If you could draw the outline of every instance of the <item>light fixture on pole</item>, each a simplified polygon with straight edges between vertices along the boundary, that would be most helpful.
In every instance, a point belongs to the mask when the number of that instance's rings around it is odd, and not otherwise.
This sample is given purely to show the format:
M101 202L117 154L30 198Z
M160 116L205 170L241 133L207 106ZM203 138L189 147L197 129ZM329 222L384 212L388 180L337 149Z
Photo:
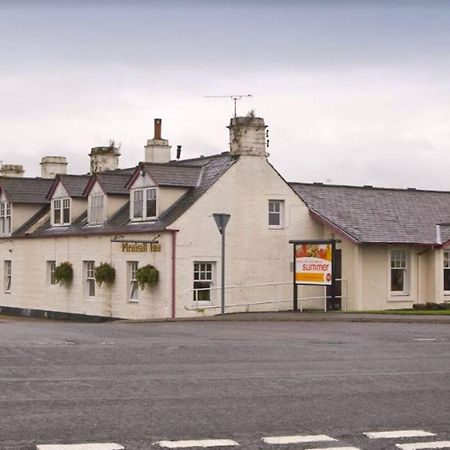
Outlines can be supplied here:
M220 213L214 213L213 216L218 229L222 237L221 256L221 275L222 281L221 279L222 284L221 291L221 314L225 314L225 229L228 222L230 218L230 214Z

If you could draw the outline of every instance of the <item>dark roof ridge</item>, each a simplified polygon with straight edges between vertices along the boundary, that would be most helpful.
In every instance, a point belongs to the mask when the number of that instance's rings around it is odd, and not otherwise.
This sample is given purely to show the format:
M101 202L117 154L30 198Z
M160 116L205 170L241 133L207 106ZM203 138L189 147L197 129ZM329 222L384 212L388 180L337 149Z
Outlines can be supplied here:
M450 194L450 190L445 191L445 190L430 189L410 188L412 187L406 188L382 187L376 187L369 185L355 185L335 184L331 184L316 182L309 182L311 183L303 182L288 182L289 185L317 186L323 187L340 188L362 189L369 190L391 191L412 192L418 192L437 193Z
M181 163L189 161L198 161L208 159L215 158L223 156L229 156L232 154L228 151L220 153L211 155L202 156L194 158L185 159L181 160L171 160L170 163L176 163L180 162Z
M0 181L3 180L28 180L39 181L44 180L53 181L53 179L52 178L36 177L16 177L0 176Z

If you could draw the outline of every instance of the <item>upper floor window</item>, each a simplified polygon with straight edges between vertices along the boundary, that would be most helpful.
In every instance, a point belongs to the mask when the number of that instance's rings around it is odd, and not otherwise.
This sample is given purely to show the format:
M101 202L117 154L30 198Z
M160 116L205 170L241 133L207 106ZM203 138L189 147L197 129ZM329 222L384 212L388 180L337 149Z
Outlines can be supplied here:
M390 265L391 279L391 292L395 294L407 294L408 272L408 263L407 252L403 250L392 250L391 253Z
M444 250L443 259L443 288L445 293L450 294L450 251L449 250L445 251Z
M10 234L11 232L11 204L8 202L0 202L0 234Z
M52 202L52 210L53 220L52 225L70 225L70 198L63 198L61 199L54 199Z
M268 224L270 228L282 228L284 224L284 200L269 200L268 207Z
M105 219L104 214L105 210L104 205L104 194L95 194L90 196L89 216L88 221L92 224L98 224L103 223Z
M133 190L131 193L131 210L131 218L135 220L154 219L157 217L157 189L154 187L150 188Z

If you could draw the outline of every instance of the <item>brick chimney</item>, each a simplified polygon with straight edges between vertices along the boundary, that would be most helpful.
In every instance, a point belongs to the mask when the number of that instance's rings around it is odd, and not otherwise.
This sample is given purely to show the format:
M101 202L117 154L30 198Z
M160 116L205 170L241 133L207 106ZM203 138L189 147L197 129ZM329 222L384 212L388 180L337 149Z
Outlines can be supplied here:
M57 174L66 174L67 170L67 161L65 157L59 156L43 156L40 164L41 166L41 177L50 179L55 178Z
M266 146L266 126L263 118L255 117L253 113L249 113L246 117L236 117L232 118L228 127L230 131L230 150L232 155L259 156L267 157Z
M170 161L170 153L171 147L166 139L162 139L161 134L161 130L162 120L157 117L154 121L154 138L147 141L147 145L145 147L145 162L156 163L166 163Z

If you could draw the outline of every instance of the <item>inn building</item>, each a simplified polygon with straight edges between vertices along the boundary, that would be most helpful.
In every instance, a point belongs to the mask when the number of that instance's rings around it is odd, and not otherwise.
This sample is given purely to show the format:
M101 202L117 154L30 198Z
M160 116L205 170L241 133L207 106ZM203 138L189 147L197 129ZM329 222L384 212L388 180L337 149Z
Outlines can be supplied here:
M215 155L190 159L172 158L168 140L162 138L161 119L155 119L154 137L145 144L144 161L131 168L119 168L120 150L113 145L91 149L91 173L84 175L67 174L67 162L64 157L47 156L41 160L42 177L25 178L21 166L3 165L0 178L0 268L3 272L0 294L0 310L36 314L64 314L137 319L187 317L220 313L221 237L212 216L216 213L228 213L231 217L226 229L226 312L289 309L292 305L293 264L291 240L336 239L337 298L330 302L327 288L300 286L298 292L302 307L330 307L356 311L401 308L410 308L416 303L450 301L450 192L331 185L300 182L287 182L269 162L266 145L266 126L263 119L250 115L231 119L229 148ZM159 277L155 285L141 289L137 281L138 270L148 264L157 269ZM115 267L114 283L97 285L94 271L102 262ZM72 282L61 285L55 281L55 269L63 262L70 263L74 272Z

